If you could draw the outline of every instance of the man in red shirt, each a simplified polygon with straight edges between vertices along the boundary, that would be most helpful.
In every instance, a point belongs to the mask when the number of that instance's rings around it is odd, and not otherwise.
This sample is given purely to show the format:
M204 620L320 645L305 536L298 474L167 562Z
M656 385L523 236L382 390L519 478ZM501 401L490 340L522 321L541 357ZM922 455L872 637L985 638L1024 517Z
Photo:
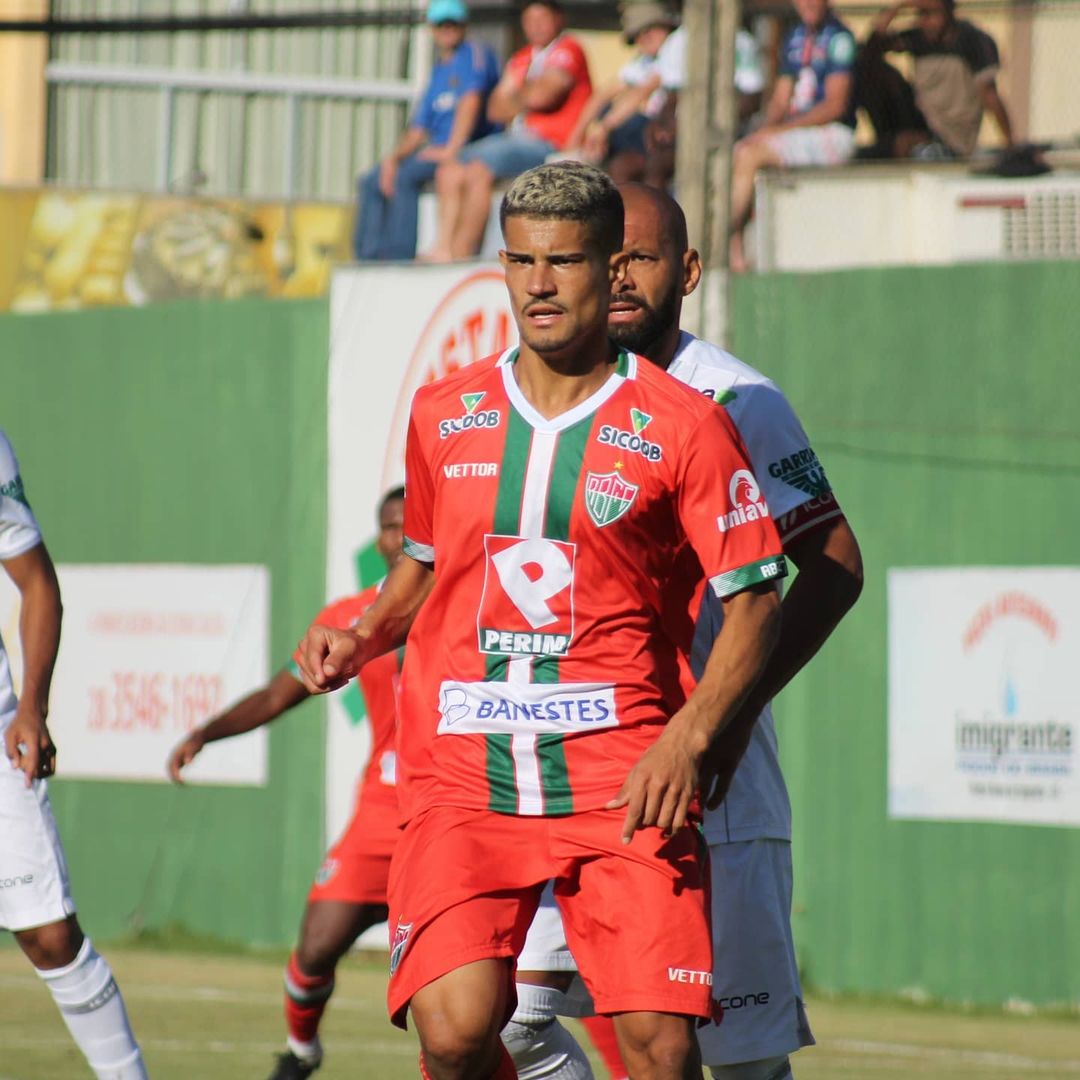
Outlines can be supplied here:
M279 1058L270 1080L305 1080L319 1067L323 1054L317 1030L333 988L336 965L361 933L387 918L386 890L391 858L399 833L395 751L397 689L403 649L387 652L364 666L358 676L371 728L371 754L359 784L354 815L340 838L327 854L311 888L302 921L299 941L287 964L285 975L285 1014L288 1033L286 1051ZM193 761L206 744L253 730L275 719L310 696L293 665L278 672L269 684L197 728L173 750L167 765L170 778L182 784L182 769ZM387 493L379 505L377 549L389 569L401 559L404 491L400 487ZM377 585L334 602L322 610L314 621L320 625L347 629L357 623L379 595Z
M421 389L414 398L406 454L405 553L375 604L352 631L312 626L296 655L308 689L318 693L342 685L369 660L411 637L402 685L399 790L405 827L391 870L388 894L394 931L388 1004L397 1024L410 1009L420 1037L422 1074L435 1080L501 1080L517 1075L498 1035L514 1008L514 962L547 880L552 880L570 944L599 1012L612 1014L631 1075L669 1080L701 1076L692 1020L711 1016L711 948L700 837L692 822L709 746L756 682L775 640L779 602L774 583L787 572L778 537L733 424L723 410L646 362L609 344L607 322L611 288L626 274L622 201L609 178L592 166L565 162L532 169L517 179L502 202L503 264L522 344ZM703 579L724 606L725 621L695 688L680 642L690 638L690 588Z
M491 207L492 190L495 180L511 178L545 161L548 155L566 147L592 91L586 56L577 40L563 33L564 19L561 5L555 0L531 0L522 10L521 23L527 44L511 57L487 104L488 120L506 128L464 147L453 161L442 164L436 174L439 225L436 244L425 258L437 262L470 257L480 250Z

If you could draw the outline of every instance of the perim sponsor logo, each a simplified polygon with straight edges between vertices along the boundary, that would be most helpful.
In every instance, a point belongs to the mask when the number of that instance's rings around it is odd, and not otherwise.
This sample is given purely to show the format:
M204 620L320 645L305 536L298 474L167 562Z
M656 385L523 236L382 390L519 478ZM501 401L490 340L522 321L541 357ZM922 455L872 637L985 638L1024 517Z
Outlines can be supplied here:
M496 409L482 410L478 408L487 392L474 392L460 395L465 412L461 417L442 419L439 425L440 438L445 439L457 434L474 429L490 429L498 427L501 422L501 413Z
M490 654L540 656L562 656L568 654L573 637L573 586L576 545L542 538L525 538L490 534L485 537L485 582L477 622L479 651Z
M600 474L589 472L586 477L584 496L587 511L590 518L597 527L603 528L622 517L631 507L639 490L638 486L625 481L615 472Z
M821 463L816 454L809 446L791 455L783 457L767 466L770 476L780 480L796 489L816 498L826 495L832 490Z
M732 475L729 485L729 496L733 509L717 517L717 525L721 533L769 516L769 511L766 503L761 497L760 488L753 474L749 470L739 469Z
M662 460L663 452L659 444L651 442L643 437L641 433L646 429L653 420L652 416L632 407L630 411L631 430L624 430L611 425L602 425L597 436L597 441L602 444L614 446L620 449L639 454L652 462Z

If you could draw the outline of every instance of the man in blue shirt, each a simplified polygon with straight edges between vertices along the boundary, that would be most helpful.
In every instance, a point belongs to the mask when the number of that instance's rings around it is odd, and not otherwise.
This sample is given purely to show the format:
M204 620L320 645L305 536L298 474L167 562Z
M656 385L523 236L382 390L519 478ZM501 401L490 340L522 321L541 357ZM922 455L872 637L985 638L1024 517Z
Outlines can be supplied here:
M761 126L734 146L732 186L732 232L729 263L733 272L747 269L742 236L752 209L754 177L759 168L771 166L837 165L850 159L854 151L855 115L852 96L856 46L852 33L830 10L828 0L792 0L801 22L786 37L781 49L778 77Z
M418 198L421 187L433 178L439 164L452 159L465 144L490 132L485 113L487 97L499 78L499 64L489 45L466 40L467 8L462 0L430 0L426 16L435 42L437 61L428 84L409 125L390 154L361 178L354 250L358 260L410 260L416 255Z

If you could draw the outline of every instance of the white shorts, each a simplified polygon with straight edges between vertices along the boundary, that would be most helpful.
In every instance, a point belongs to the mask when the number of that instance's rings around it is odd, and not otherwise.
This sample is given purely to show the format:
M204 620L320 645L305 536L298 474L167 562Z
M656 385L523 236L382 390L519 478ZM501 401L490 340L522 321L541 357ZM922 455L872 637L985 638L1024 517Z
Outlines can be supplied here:
M517 970L548 972L577 972L577 964L568 947L560 912L553 895L553 885L550 881L545 888L522 950L517 959ZM578 974L566 992L558 1010L560 1015L578 1017L593 1015L595 1011L591 998L582 979Z
M854 130L840 121L819 126L792 128L767 137L766 141L779 158L782 164L789 167L808 166L839 165L849 161L854 153L855 143Z
M704 1065L715 1066L747 1062L788 1054L815 1042L805 1014L790 924L792 892L791 844L786 840L758 840L710 845L714 954L713 995L724 1008L722 1022L697 1029Z
M26 788L24 773L11 767L6 758L0 758L0 928L17 931L62 921L76 911L71 895L66 861L48 796L46 781L38 780Z

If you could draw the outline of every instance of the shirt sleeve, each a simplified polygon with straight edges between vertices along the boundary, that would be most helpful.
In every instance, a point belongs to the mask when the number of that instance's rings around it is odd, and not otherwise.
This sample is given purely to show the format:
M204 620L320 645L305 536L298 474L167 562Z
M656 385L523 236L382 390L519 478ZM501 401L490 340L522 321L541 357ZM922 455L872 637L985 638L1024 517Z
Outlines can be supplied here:
M587 65L584 54L579 45L570 39L558 42L545 59L544 70L555 68L566 71L577 82L583 79L587 70Z
M798 27L784 39L781 47L778 65L778 75L795 78L799 75L800 64L797 58L799 54L796 45L796 35Z
M657 56L656 70L660 77L663 88L678 92L684 88L686 76L686 38L684 29L680 28L672 32L665 40Z
M416 418L414 401L414 409L410 419L406 447L406 489L404 523L404 553L415 560L430 566L435 564L433 525L434 495L433 479L422 447Z
M17 460L12 446L6 435L0 430L0 560L12 559L30 550L42 542L42 538L39 526L27 500Z
M973 73L974 79L977 85L984 85L995 78L1000 68L1000 56L994 39L988 34L972 26L971 31L962 38L960 47Z
M766 80L759 44L753 35L740 28L736 38L736 57L735 80L736 89L741 93L749 95L761 92L764 88Z
M737 397L727 408L745 444L755 475L759 479L766 501L784 545L827 522L843 516L823 466L793 408L778 387L770 382L741 388Z
M787 575L782 546L759 483L752 470L748 457L730 418L720 409L712 409L697 425L681 450L677 474L679 519L717 598L724 598L761 583L775 581Z
M830 37L827 48L828 66L826 76L836 74L850 74L854 70L856 54L856 42L850 31L843 29L837 31Z
M434 118L434 89L433 84L429 82L413 113L410 123L411 127L420 128L430 132Z

